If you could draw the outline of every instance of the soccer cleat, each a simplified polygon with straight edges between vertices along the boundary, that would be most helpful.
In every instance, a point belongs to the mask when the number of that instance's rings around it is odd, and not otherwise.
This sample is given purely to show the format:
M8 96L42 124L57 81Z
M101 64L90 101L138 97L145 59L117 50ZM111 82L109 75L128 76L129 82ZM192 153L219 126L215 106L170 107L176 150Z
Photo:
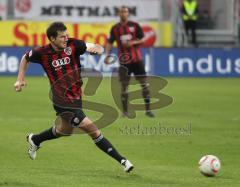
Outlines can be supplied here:
M32 141L32 136L35 134L31 133L29 134L28 134L26 138L27 138L27 142L29 143L28 154L29 156L33 161L36 157L36 152L40 147L34 144L33 139Z
M152 111L146 111L145 115L152 118L155 117L155 116Z
M125 172L129 172L128 173L133 170L134 166L133 165L129 160L123 159L121 160L121 164L123 167Z

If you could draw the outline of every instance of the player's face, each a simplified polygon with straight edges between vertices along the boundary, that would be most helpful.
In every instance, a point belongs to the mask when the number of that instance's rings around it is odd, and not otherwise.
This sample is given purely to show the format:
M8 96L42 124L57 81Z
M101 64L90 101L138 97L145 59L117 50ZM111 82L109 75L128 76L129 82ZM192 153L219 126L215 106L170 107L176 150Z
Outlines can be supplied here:
M54 46L60 50L65 48L67 47L67 43L68 39L67 31L58 31L58 34L56 38L52 38L52 39L51 41Z
M119 14L121 21L127 21L128 17L129 17L129 13L128 8L121 8L119 12Z

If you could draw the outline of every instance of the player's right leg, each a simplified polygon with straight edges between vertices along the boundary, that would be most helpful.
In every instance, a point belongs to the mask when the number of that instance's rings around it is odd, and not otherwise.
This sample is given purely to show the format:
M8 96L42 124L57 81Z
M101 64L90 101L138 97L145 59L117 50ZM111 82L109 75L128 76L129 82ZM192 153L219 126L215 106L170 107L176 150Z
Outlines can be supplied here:
M128 112L128 89L130 78L131 77L129 73L130 73L128 68L125 66L120 66L119 69L119 79L121 86L121 99L122 107L123 117L129 117Z
M128 112L128 86L129 82L121 81L121 99L122 107L123 117L129 117Z
M67 123L69 122L64 122L62 119L62 124L60 125L58 124L57 126L56 124L52 127L38 134L35 134L31 133L27 135L27 141L29 144L28 153L30 158L33 160L36 158L36 153L39 148L40 148L40 144L45 141L54 139L58 138L62 136L67 136L72 134L73 128Z
M83 119L84 120L80 123L79 127L90 136L93 140L96 146L104 152L113 158L121 164L126 172L130 172L133 168L133 164L128 160L126 158L119 154L115 147L103 136L97 126L93 124L93 122L87 117Z
M27 141L29 144L28 153L30 158L34 160L36 157L36 151L40 148L40 144L44 141L45 141L58 138L59 137L61 136L56 133L56 127L54 126L38 134L29 133L27 136Z
M27 141L29 144L28 153L30 158L33 160L36 158L36 153L39 148L40 148L40 144L45 141L52 140L58 138L62 136L67 136L71 135L73 131L73 127L70 125L69 120L71 120L74 114L70 112L64 112L60 114L58 114L58 115L54 125L50 128L42 132L37 134L29 133L27 136Z

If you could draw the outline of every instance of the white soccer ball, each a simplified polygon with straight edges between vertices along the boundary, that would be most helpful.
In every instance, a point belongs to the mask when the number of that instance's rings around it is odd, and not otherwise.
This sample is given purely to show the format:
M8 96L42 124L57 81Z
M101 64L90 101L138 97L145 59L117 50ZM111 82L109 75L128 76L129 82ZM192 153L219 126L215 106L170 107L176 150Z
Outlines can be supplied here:
M199 168L201 173L206 176L215 176L217 174L221 167L221 165L220 161L216 156L212 155L206 155L202 157L199 162Z

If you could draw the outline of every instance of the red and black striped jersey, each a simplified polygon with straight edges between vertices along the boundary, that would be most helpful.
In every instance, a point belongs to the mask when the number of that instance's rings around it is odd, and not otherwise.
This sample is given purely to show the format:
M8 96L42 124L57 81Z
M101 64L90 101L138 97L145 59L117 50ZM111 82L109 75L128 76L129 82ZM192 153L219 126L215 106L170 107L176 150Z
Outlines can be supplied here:
M142 29L138 23L132 21L128 21L127 24L118 23L114 25L111 29L109 39L108 37L108 42L112 44L113 44L115 40L117 42L119 61L120 59L120 63L134 63L138 62L142 60L142 56L139 45L135 45L128 48L124 47L124 43L127 43L125 42L139 39L142 39L144 36ZM124 61L127 59L131 59L130 61L126 62Z
M38 63L42 66L46 73L49 79L51 86L53 97L54 95L59 98L63 98L69 100L76 100L81 98L81 88L82 84L81 73L81 66L79 56L85 53L87 47L85 42L77 39L69 38L68 41L67 46L64 50L60 51L55 51L51 45L51 44L33 49L25 54L26 60L34 63Z

